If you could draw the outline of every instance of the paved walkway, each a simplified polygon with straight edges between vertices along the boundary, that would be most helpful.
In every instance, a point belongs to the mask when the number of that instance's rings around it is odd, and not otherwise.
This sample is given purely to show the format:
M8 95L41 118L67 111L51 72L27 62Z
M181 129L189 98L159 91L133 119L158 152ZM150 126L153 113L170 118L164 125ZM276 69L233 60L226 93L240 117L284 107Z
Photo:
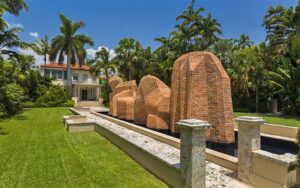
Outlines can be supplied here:
M97 116L92 114L86 109L82 110L78 109L77 112L81 115L87 115L88 118L92 119L99 125L116 134L150 153L165 161L171 165L175 166L176 168L180 168L180 150L174 147L156 140L144 135L128 129ZM238 188L249 187L233 178L236 178L236 173L228 169L222 167L216 164L206 161L206 187L216 188L223 187Z

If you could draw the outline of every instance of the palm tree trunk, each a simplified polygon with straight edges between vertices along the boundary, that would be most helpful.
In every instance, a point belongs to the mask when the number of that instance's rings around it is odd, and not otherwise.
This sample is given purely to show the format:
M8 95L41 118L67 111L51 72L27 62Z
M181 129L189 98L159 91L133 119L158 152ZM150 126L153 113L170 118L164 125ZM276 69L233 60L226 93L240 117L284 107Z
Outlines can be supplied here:
M47 59L47 54L44 54L44 63L46 67Z
M46 69L47 58L46 60L46 53L44 56L44 63ZM46 82L46 81L44 78L44 86ZM44 77L45 75L45 68L44 70Z
M72 96L72 86L71 71L71 55L72 57L71 53L68 53L67 58L67 86L68 94L71 99Z
M106 93L109 100L109 78L108 71L109 70L105 69L106 83Z
M256 113L258 113L259 109L259 92L258 87L257 85L255 90L256 98Z

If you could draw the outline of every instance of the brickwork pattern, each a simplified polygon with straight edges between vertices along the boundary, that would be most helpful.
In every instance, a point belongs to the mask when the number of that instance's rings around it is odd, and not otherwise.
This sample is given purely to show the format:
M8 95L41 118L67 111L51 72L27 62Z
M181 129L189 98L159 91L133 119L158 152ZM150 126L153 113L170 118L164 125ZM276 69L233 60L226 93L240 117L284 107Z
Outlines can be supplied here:
M135 97L124 97L122 98L118 98L117 101L117 116L122 119L130 120L134 120L134 107Z
M133 105L131 101L131 104L128 102L125 106L124 102L121 102L119 106L118 105L118 100L125 97L129 100L134 100L134 99L130 99L127 97L132 97L134 98L136 95L137 86L135 80L127 81L124 82L121 78L117 76L114 76L110 78L109 82L110 88L111 86L112 92L109 96L110 100L110 112L112 116L118 116L118 108L120 106L122 110L120 111L122 118L123 116L125 117L130 118L130 115L124 115L125 112L126 114L126 109L130 110L127 112L133 114L132 109L129 105ZM131 113L130 111L131 109Z
M155 129L169 129L169 123L170 95L171 91L169 87L167 86L161 81L156 77L148 75L148 76L143 77L138 87L134 107L134 119L135 123L147 125L147 127Z
M207 121L213 126L206 131L207 139L214 142L229 143L235 142L234 141L233 114L231 92L230 80L221 63L215 55L209 52L192 52L182 56L175 61L173 68L171 88L170 111L170 128L171 132L178 132L175 125L176 122L182 119L189 119L193 118Z

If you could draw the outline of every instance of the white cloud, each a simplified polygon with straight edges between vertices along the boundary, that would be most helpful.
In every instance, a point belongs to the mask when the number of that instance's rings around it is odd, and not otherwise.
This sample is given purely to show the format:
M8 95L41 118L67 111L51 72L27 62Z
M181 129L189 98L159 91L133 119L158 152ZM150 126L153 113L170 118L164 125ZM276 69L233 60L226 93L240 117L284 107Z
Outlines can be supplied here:
M111 59L115 57L116 55L115 50L113 49L109 49L108 47L104 46L99 46L97 49L91 48L86 49L87 54L89 57L90 58L94 58L97 51L101 50L101 48L104 48L109 51L109 59Z
M35 63L36 65L40 65L44 64L44 59L43 59L44 57L37 54L31 49L25 49L17 48L17 51L21 54L26 55L30 55L34 57L35 59ZM48 60L48 57L47 58ZM48 61L47 62L48 64Z
M29 32L29 35L35 38L38 38L39 36L37 32Z

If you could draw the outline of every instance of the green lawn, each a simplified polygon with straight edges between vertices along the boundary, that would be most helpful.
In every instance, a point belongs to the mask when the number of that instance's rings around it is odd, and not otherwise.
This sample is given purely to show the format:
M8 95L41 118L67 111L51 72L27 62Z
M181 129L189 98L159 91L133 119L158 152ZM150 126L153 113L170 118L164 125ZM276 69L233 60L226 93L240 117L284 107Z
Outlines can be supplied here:
M268 115L262 114L250 113L234 112L234 116L235 118L239 116L254 116L261 117L268 123L272 124L276 124L288 126L299 127L300 129L300 117L285 116L279 115Z
M166 185L144 169L137 163L107 140L95 132L85 133L68 133L63 129L62 116L70 113L67 108L41 108L24 112L23 114L4 121L0 122L0 187L76 187L162 187L166 187Z

